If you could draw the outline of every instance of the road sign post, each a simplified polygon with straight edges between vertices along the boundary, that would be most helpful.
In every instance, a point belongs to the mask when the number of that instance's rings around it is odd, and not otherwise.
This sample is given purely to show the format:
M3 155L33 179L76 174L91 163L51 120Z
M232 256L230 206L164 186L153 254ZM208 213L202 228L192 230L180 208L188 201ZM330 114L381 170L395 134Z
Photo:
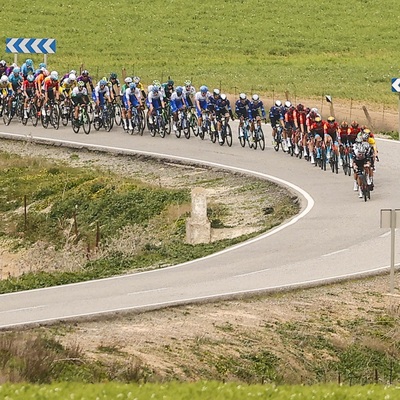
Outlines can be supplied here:
M399 138L400 140L400 78L392 78L391 81L391 88L392 92L394 92L398 93L398 111L399 125L398 130Z
M42 39L30 38L6 38L6 53L14 53L14 62L18 63L17 62L17 55L21 53L26 54L32 53L39 54L44 54L44 62L48 63L47 62L47 54L52 54L56 52L56 40L47 38Z
M391 253L390 276L390 293L393 294L394 292L394 282L395 260L395 229L400 227L400 209L381 209L380 218L380 228L391 228Z

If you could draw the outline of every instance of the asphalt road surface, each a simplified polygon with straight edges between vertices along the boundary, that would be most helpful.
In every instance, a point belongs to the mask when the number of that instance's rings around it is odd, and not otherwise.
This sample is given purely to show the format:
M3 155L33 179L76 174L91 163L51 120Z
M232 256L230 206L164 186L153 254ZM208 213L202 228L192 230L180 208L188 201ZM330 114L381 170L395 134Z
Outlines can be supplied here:
M58 145L82 147L121 153L153 154L158 156L216 166L247 173L275 181L286 186L300 198L302 206L301 213L290 221L259 237L207 257L164 269L76 284L0 295L0 329L5 329L126 311L144 311L174 305L230 298L291 288L304 287L365 275L389 271L391 241L390 230L380 228L380 209L400 208L400 162L400 144L394 141L377 140L380 158L375 176L375 188L368 202L361 201L353 190L353 180L340 170L338 175L318 169L307 162L273 150L269 126L263 124L267 145L265 151L241 148L236 136L237 123L233 122L234 142L231 148L194 137L177 139L173 134L164 138L150 136L147 131L141 136L126 134L117 126L110 132L93 130L89 135L73 133L70 126L58 129L25 126L13 121L9 126L0 125L0 137L53 142ZM395 260L400 255L396 249Z

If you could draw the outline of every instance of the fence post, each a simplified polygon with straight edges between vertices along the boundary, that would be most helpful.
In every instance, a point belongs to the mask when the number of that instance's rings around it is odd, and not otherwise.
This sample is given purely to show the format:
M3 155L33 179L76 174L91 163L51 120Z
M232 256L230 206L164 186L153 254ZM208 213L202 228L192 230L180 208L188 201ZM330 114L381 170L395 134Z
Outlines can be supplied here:
M26 233L27 230L27 197L28 196L24 195L24 227Z

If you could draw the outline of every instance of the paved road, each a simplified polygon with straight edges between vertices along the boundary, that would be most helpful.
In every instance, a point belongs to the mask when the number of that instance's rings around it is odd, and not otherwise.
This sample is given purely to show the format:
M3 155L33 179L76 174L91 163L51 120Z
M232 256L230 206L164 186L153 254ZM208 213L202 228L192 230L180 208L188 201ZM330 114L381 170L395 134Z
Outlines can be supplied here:
M381 162L377 165L376 188L369 202L360 201L352 189L353 181L341 172L337 175L319 170L306 162L273 150L268 137L266 151L242 149L236 140L231 148L195 138L179 140L172 135L165 138L145 136L130 136L115 128L110 132L94 132L89 135L74 134L70 127L57 130L28 126L22 128L18 123L0 127L0 137L50 141L68 146L87 147L122 152L155 153L159 156L193 161L241 171L277 181L285 185L301 199L302 213L282 226L262 236L208 257L165 269L77 284L3 295L0 296L0 329L117 312L150 310L168 306L278 290L293 287L304 287L387 270L390 262L390 236L388 231L380 228L380 209L399 207L400 190L399 186L400 166L398 162L400 150L399 143L382 140L378 141Z

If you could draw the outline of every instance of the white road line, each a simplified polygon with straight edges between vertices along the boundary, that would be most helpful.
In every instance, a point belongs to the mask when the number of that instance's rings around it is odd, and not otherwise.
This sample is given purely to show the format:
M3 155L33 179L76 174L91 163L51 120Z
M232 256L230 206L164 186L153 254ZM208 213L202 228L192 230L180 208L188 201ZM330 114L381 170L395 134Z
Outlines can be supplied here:
M256 274L271 270L270 268L266 268L268 269L264 269L248 273L236 275L233 276L233 278L242 277Z
M327 257L340 253L350 250L347 248L345 249L344 249L333 252L322 255L321 257Z
M154 292L166 290L171 288L167 287L163 287L165 288L160 288L148 290L143 291L133 292L127 293L127 295L137 295L141 294Z
M15 309L3 311L0 311L0 314L12 313L20 311L34 310L42 308L45 308L49 306L43 305L39 306L29 307Z

